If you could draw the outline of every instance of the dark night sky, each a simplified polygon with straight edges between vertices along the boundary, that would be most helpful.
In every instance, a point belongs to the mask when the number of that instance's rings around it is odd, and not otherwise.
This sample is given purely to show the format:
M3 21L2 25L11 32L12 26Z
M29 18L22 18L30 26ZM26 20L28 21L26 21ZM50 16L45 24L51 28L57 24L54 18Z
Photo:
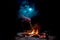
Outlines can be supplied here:
M57 23L56 23L57 21L56 21L54 14L55 12L53 11L54 9L53 9L53 5L46 0L37 0L37 1L32 1L32 0L29 0L29 2L33 2L36 3L36 8L38 8L39 9L39 14L41 15L37 16L32 19L33 22L35 22L38 21L42 25L42 27L44 27L44 29L50 31L52 33L52 35L56 35L58 33L56 32L57 30L56 30L57 29L56 26L57 26ZM8 9L10 10L8 11L10 14L9 15L12 15L10 16L11 17L12 22L10 22L12 25L8 27L8 30L9 30L10 35L8 34L10 36L12 35L12 37L11 38L13 38L15 34L16 35L17 32L19 30L20 27L18 27L16 25L18 25L18 23L16 23L17 22L16 17L17 17L16 14L19 8L19 6L16 0L15 2L14 1L8 1L8 3L9 5L8 5ZM16 26L14 27L14 25ZM13 16L13 15L15 15ZM11 28L9 29L9 28ZM17 30L17 29L19 29ZM14 2L14 3L13 2ZM13 19L13 20L12 19ZM15 21L14 21L15 20ZM33 20L34 20L34 21ZM55 21L54 21L55 20ZM13 25L13 26L12 26ZM21 29L20 30L21 30Z

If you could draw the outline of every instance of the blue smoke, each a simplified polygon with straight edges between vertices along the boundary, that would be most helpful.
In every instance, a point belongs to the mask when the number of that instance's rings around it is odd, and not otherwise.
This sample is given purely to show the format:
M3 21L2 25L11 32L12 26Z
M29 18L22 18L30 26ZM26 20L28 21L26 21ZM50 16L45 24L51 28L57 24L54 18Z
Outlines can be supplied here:
M28 5L30 4L26 1L23 1L21 5L20 4L20 8L18 12L19 12L18 17L20 18L21 15L25 15L23 16L31 18L37 15L38 11L37 9L36 11L34 5Z

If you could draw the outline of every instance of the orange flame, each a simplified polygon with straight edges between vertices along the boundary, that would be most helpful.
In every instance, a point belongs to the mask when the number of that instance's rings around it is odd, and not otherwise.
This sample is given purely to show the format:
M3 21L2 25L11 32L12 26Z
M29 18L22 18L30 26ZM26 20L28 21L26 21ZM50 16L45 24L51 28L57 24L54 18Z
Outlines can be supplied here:
M31 26L31 30L26 30L28 31L23 33L28 34L31 36L38 35L39 31L38 25L36 23L32 28Z
M32 32L28 33L30 36L38 35L38 30L33 29Z
M24 32L24 34L28 34L30 37L34 36L38 36L40 38L46 38L46 33L42 33L42 35L39 35L40 29L39 30L39 25L37 24L36 24L32 26L31 24L31 30L26 30L28 31Z

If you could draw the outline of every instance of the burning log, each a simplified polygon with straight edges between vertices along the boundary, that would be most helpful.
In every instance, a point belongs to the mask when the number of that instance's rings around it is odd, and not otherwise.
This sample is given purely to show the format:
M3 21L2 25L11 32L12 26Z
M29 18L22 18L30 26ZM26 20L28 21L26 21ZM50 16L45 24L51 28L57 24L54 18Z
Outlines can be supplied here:
M16 34L20 36L19 38L16 38L16 40L46 40L46 38L41 38L40 35L29 36L29 34L20 33Z
M54 36L48 35L48 39L43 37L43 35L42 34L46 35L44 33L40 34L41 35L37 34L39 35L30 36L29 34L20 33L16 34L18 35L16 38L16 40L55 40L56 36Z

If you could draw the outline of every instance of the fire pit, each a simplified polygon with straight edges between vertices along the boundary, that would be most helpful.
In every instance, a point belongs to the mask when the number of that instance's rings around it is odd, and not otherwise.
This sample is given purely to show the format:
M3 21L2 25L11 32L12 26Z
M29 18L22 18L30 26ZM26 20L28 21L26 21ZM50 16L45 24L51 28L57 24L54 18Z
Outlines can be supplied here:
M54 36L48 35L48 39L46 38L39 38L39 36L32 36L32 37L26 34L24 34L20 32L21 33L17 33L17 36L14 38L17 40L55 40L56 37Z
M26 34L20 33L16 34L18 35L16 38L16 40L48 40L45 38L40 38L37 36L32 36L32 37Z

